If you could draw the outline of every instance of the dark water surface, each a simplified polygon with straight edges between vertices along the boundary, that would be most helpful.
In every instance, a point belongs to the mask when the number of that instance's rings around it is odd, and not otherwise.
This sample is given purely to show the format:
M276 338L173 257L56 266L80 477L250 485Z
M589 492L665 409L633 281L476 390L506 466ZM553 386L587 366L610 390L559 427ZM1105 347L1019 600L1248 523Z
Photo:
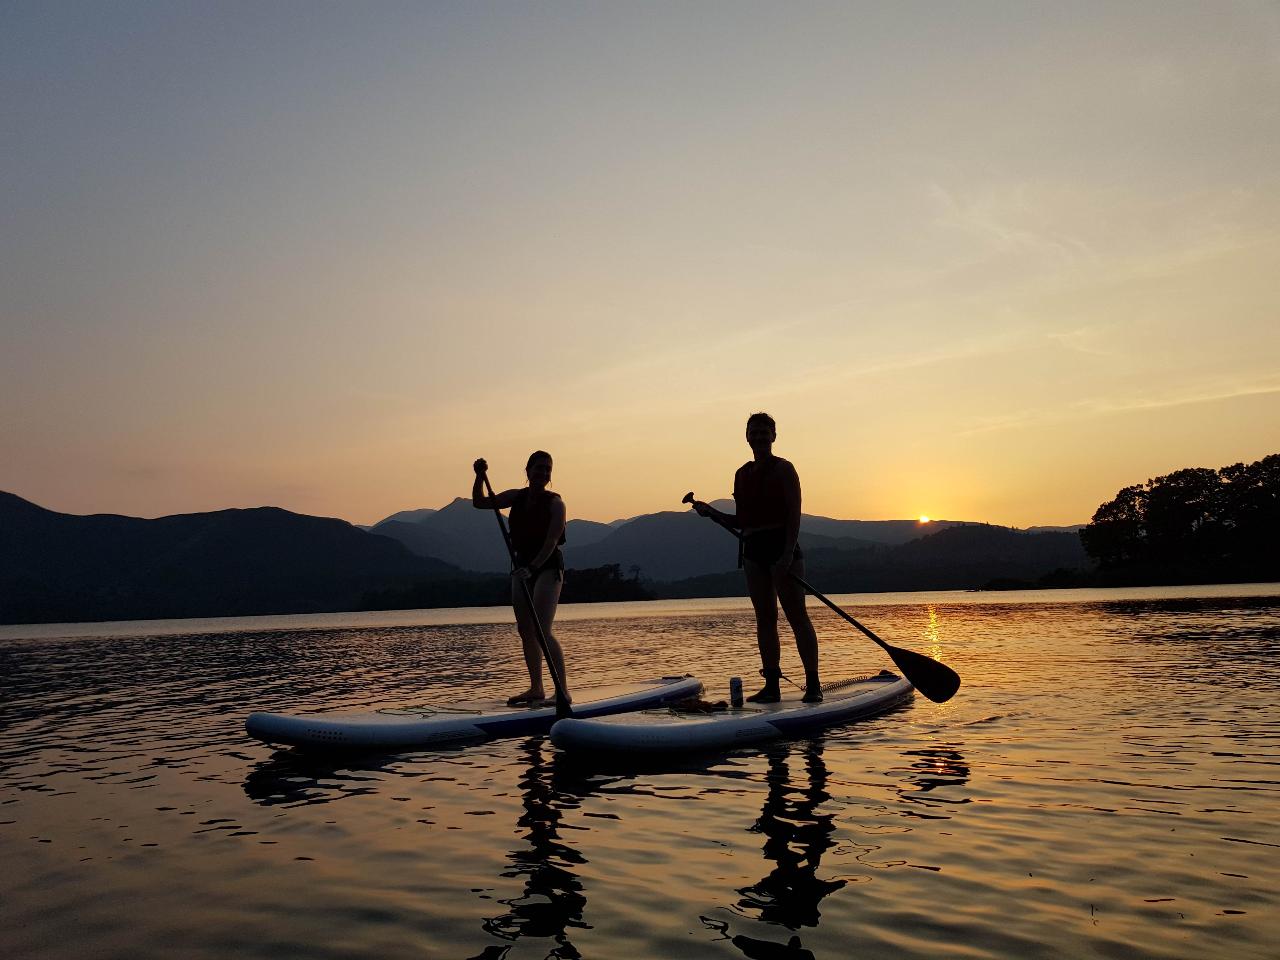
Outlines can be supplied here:
M375 708L510 693L521 687L522 670L511 624L506 611L476 610L0 628L0 956L15 957L741 958L1277 957L1280 941L1280 585L1164 589L844 597L849 609L889 641L946 659L966 680L954 701L938 706L920 698L896 713L805 740L639 769L580 766L539 737L383 756L312 759L245 739L242 719L253 709ZM558 630L579 683L694 671L721 698L732 674L752 680L755 641L745 600L565 607ZM815 613L828 679L889 666L879 650L821 607Z

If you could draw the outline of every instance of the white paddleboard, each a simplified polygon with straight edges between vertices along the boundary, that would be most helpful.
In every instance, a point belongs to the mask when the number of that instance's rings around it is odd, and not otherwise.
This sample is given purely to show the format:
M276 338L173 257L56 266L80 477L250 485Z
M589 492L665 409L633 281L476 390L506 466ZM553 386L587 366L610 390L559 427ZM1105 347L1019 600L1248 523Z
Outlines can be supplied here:
M875 676L824 685L825 701L813 705L801 702L802 691L787 692L779 703L770 704L749 703L722 712L690 714L665 709L598 719L563 718L552 726L551 742L565 750L622 753L665 753L722 749L786 737L805 736L828 727L880 714L910 699L915 691L909 682L895 674L885 671Z
M554 705L532 708L507 706L502 701L443 702L361 713L325 713L293 714L258 712L248 716L245 726L249 736L273 744L309 747L346 748L381 748L408 747L532 734L547 731L557 719ZM575 716L594 717L652 707L695 696L702 690L702 682L688 675L573 689Z

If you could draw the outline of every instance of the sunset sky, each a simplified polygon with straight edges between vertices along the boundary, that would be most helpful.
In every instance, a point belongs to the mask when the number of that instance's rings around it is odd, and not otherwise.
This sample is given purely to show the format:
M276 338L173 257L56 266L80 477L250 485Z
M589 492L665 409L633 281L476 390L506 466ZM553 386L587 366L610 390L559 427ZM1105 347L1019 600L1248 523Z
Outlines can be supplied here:
M59 511L150 516L265 504L362 523L469 494L472 459L487 456L497 486L518 486L530 450L549 449L571 516L605 521L728 494L749 412L768 409L780 423L777 451L798 466L808 513L862 519L928 516L1016 525L1082 523L1121 487L1185 466L1216 467L1280 452L1280 6L1270 2L1158 3L1145 3L96 3L5 2L0 22L0 488Z

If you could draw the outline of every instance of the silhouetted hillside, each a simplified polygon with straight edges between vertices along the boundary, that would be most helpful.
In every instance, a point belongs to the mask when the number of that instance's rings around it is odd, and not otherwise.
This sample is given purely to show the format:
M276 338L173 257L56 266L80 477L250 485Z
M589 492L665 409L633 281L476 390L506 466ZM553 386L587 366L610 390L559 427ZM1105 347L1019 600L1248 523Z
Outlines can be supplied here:
M495 573L508 571L510 566L508 555L491 510L475 510L469 498L459 497L440 510L403 511L375 524L371 531L400 541L414 553L441 559L466 570ZM566 531L566 545L583 545L595 542L614 531L609 525L593 521L570 519Z
M609 524L594 521L578 519L569 519L566 526L566 545L571 543L577 546L585 546L598 542L613 532L614 527Z
M737 543L734 538L708 520L699 517L689 509L681 512L661 512L635 518L620 526L599 542L580 547L568 544L565 551L566 561L572 567L594 567L616 564L626 571L638 566L645 580L673 580L736 567Z
M481 576L468 579L445 579L418 582L409 586L370 591L363 599L360 609L369 610L504 605L511 602L512 584L509 576ZM591 569L570 569L565 572L561 603L583 603L629 601L655 599L651 590L635 578L627 576L615 564Z
M629 574L637 568L645 581L671 581L736 570L737 546L732 536L686 508L636 516L606 524L570 518L566 532L565 554L568 565L585 569L615 565ZM392 537L420 555L436 557L469 571L493 573L505 572L510 564L490 511L475 511L468 498L458 498L440 510L402 511L373 526L372 532ZM960 521L938 520L925 524L915 520L844 520L806 514L802 516L800 542L805 550L859 551L877 545L899 545L965 524ZM735 506L732 498L710 501L716 508L731 512Z
M801 521L801 532L841 539L852 539L888 545L898 545L962 524L962 521L935 520L924 523L914 520L842 520L818 516L804 515Z
M416 523L437 512L435 508L418 508L400 511L384 519L374 526L384 523L395 521L395 522Z
M167 618L348 610L384 606L448 606L509 601L508 558L491 511L477 511L462 497L440 510L405 511L365 532L341 520L302 516L274 508L217 511L147 520L113 515L73 516L52 512L8 493L0 493L0 622ZM936 522L925 528L914 521L845 521L805 516L800 539L806 555L809 580L828 592L937 589L1078 582L1088 564L1075 533L1028 533L997 527ZM684 509L645 515L615 525L571 520L565 559L572 572L563 595L564 602L644 598L650 589L662 596L744 595L735 539L715 524ZM935 532L903 542L894 542L925 529Z
M800 530L802 535L835 539L845 542L858 541L864 544L882 544L895 545L907 542L952 526L961 525L966 521L934 520L924 523L917 520L845 520L810 514L802 514ZM708 501L710 505L724 512L733 513L736 509L735 501L730 497Z
M388 536L399 540L416 553L439 558L466 570L488 573L504 573L510 570L510 562L504 542L498 530L492 512L474 509L469 498L458 497L441 509L423 515L415 521L397 521L391 518L375 525L371 532Z
M697 516L692 510L643 515L623 523L597 543L581 548L569 545L565 556L572 565L583 567L616 564L626 571L638 566L644 580L671 581L734 570L737 566L737 542L734 537L711 521ZM844 532L856 529L881 537L898 538L913 530L918 537L922 528L914 521L840 521L806 516L802 518L800 541L803 550L855 551L879 545L876 541L849 536ZM819 530L830 531L830 535L820 535ZM732 500L724 505L732 509Z
M369 589L460 572L441 561L412 555L404 546L388 538L364 532L341 520L304 516L269 507L172 516L151 520L112 515L73 516L50 511L8 493L0 494L0 623L247 615L269 613L352 610Z
M385 520L370 528L368 532L398 541L418 556L442 559L442 555L448 553L447 544L442 538L436 536L416 522L393 520Z
M953 589L977 589L996 579L1033 581L1056 570L1084 570L1090 565L1075 533L1029 533L987 525L954 526L898 546L878 544L854 551L820 547L806 548L806 578L823 593L839 593ZM705 576L654 586L660 597L743 596L746 592L741 572Z

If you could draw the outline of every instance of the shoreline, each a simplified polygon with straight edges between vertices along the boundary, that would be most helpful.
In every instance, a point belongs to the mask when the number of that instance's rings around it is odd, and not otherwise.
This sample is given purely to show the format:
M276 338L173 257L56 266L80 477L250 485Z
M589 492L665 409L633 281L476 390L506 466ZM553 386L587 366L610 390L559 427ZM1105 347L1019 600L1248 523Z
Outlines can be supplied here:
M421 608L394 610L264 614L251 616L0 624L0 641L222 633L247 631L286 632L380 626L392 628L515 623L510 605ZM1040 588L1019 590L979 590L965 589L831 594L832 598L850 607L894 607L908 605L959 605L1018 606L1036 603L1077 603L1092 593L1084 602L1140 601L1237 598L1244 599L1280 596L1280 582L1253 581L1228 583L1095 587ZM678 616L704 612L750 611L750 600L744 596L565 603L560 608L558 622Z

